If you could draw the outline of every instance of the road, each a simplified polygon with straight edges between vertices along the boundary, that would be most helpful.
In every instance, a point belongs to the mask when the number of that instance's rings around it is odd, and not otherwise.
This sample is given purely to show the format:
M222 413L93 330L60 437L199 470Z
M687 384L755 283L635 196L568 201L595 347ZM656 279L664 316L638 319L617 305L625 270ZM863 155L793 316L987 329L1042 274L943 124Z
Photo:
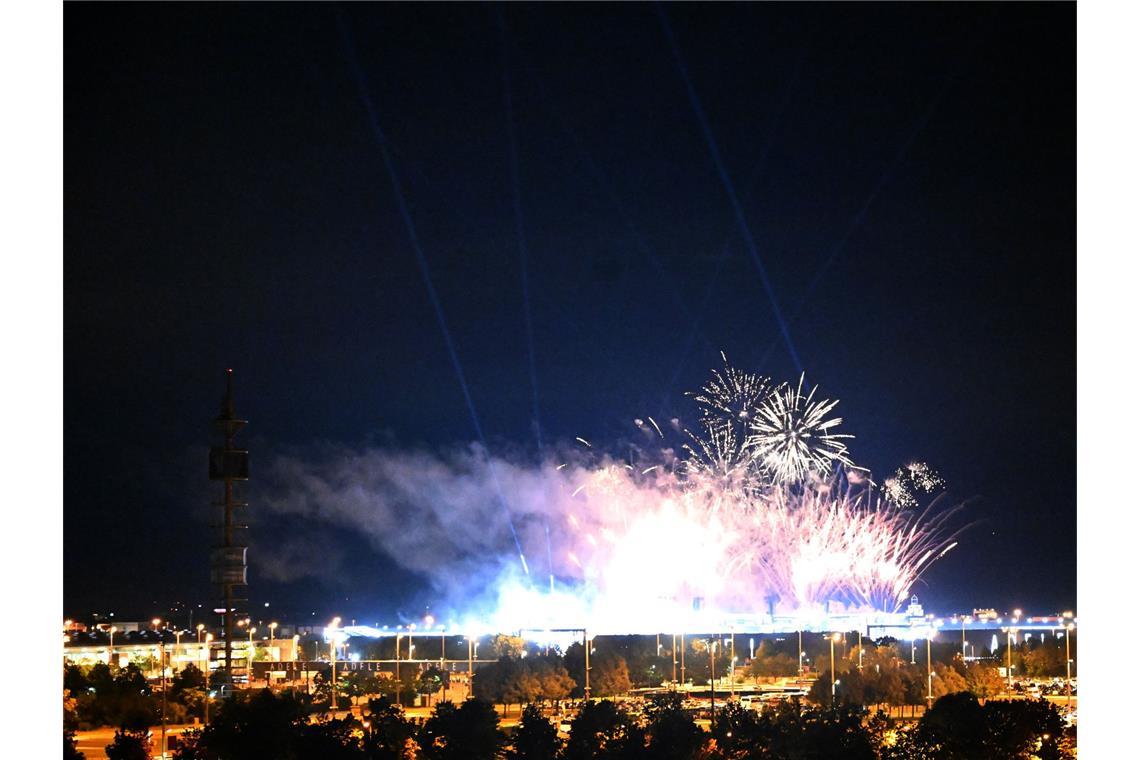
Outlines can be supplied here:
M78 750L82 752L88 760L101 760L107 757L105 747L113 742L115 729L109 727L86 731L76 732ZM193 725L171 725L167 724L167 736L175 736ZM161 726L156 726L151 729L153 738L155 756L157 756L161 732Z

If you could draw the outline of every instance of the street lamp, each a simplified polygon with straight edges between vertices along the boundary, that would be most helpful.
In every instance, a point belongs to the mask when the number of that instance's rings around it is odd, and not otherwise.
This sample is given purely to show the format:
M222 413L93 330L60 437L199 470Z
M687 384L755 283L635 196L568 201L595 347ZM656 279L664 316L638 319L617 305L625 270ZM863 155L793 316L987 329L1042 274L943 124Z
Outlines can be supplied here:
M161 622L162 621L158 618L154 618L151 622L156 633L157 631L159 626Z
M206 675L208 681L209 671L209 646L214 637L208 632L205 637L205 649L201 651L203 652L204 666L203 671ZM208 688L208 682L206 687Z
M831 680L831 702L834 706L836 694L836 687L837 683L835 669L835 659L834 650L835 644L839 639L840 634L836 632L830 636L831 666L830 674Z
M1069 633L1074 627L1074 623L1069 623L1065 628L1066 654L1066 680L1067 684L1066 707L1066 711L1071 714L1072 710L1071 699L1072 695L1071 676L1071 666L1072 660L1070 656Z
M803 673L803 661L805 654L802 643L802 629L797 631L798 636L799 650L799 675L802 679Z
M396 692L396 701L398 706L400 704L401 694L401 684L399 672L400 655L400 644L401 632L404 626L398 626L395 639L395 670Z
M672 681L674 690L676 690L678 685L677 678L677 636L675 632L672 635L671 649L672 661Z
M584 655L585 653L584 670L584 698L587 703L590 701L590 685L589 681L590 671L589 657L591 648L589 635L587 630L583 628Z
M927 708L928 710L932 704L932 679L931 656L931 643L934 633L928 631L927 642L927 679L928 683Z
M681 669L681 680L682 684L686 684L685 648L686 650L685 641L685 633L681 632L681 657L680 661Z
M109 628L109 641L108 664L109 666L112 665L114 657L113 652L113 637L117 629L114 625Z
M1012 628L1003 628L1002 630L1007 633L1007 693L1012 695Z
M715 725L715 660L714 658L715 648L720 642L709 639L708 644L710 663L710 676L709 680L710 692L710 723Z
M730 668L730 697L735 698L735 669L736 665L735 644L735 634L733 630L730 634L731 638L730 645L730 655L731 659Z

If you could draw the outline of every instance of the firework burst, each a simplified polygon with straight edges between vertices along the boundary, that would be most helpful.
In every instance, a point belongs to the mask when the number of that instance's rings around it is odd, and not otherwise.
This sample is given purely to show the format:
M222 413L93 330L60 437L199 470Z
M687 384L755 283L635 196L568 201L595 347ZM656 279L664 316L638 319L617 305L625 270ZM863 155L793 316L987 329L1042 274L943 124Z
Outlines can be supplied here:
M854 436L832 432L842 421L841 417L827 418L839 400L815 399L816 386L805 396L803 392L803 374L795 388L786 383L767 395L749 426L750 435L744 443L750 453L777 482L788 483L802 480L811 475L826 475L838 464L853 467L844 440Z
M891 477L885 479L881 487L885 500L900 508L911 509L918 507L920 496L935 494L944 488L946 482L934 469L924 462L912 462L897 469Z

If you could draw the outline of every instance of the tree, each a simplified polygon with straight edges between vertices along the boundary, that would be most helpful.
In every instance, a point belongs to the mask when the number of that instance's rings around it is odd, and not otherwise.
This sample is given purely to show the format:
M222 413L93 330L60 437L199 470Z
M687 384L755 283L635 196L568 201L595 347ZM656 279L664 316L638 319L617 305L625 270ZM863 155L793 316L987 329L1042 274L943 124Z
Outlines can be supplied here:
M65 729L63 736L63 756L64 760L85 760L85 755L77 749L77 745L74 730Z
M601 654L591 663L591 695L600 697L615 696L627 693L632 687L627 664L624 658L615 654Z
M964 692L940 697L913 729L902 733L897 743L884 751L884 760L966 760L983 757L1006 758L1013 760L1027 760L1034 758L1057 760L1074 757L1070 734L1066 731L1062 717L1055 707L1044 700L991 701L981 706L973 695Z
M608 700L587 702L571 723L571 730L564 754L565 760L613 760L643 756L645 749L645 733L623 708Z
M848 760L874 760L878 753L864 724L866 710L858 705L838 704L833 707L802 707L797 700L778 703L773 710L767 711L760 716L759 732L767 752L766 756L785 758L844 758Z
M410 760L414 755L414 745L412 741L415 733L415 728L407 719L402 708L383 697L368 701L368 707L370 728L365 740L365 753L370 760Z
M507 704L517 701L522 690L520 682L522 667L520 660L504 657L493 663L482 667L474 681L474 696L493 704L502 704L505 712Z
M687 760L696 756L708 741L708 737L696 724L683 707L683 697L677 692L652 696L646 709L647 717L647 729L649 737L648 752L651 757L663 760Z
M969 687L965 678L953 667L937 663L933 668L931 682L931 692L935 699L954 693L967 692Z
M183 692L188 689L194 689L205 690L207 683L205 674L193 664L188 664L173 675L170 684L170 695L172 699L178 699Z
M64 678L63 687L73 695L78 696L87 692L91 684L84 671L78 664L67 663L64 668Z
M499 658L509 657L512 658L520 658L525 650L525 641L523 638L510 636L503 634L498 634L492 638L489 644L492 656Z
M125 729L115 731L113 742L105 747L105 752L109 760L150 760L151 754L151 742L149 731L134 731Z
M361 697L378 694L381 688L380 680L373 671L356 670L345 674L339 679L338 690L340 694L350 699L351 704L355 705Z
M537 659L531 663L538 680L538 689L537 698L541 701L546 700L557 702L567 698L576 684L561 663L556 659Z
M761 649L753 659L748 671L749 675L753 677L770 678L792 676L798 674L799 660L783 653L764 654L764 646Z
M989 701L982 708L985 722L989 731L988 742L988 756L1029 760L1033 757L1050 760L1072 756L1063 742L1065 731L1064 719L1055 706L1044 699L1032 700L1003 700Z
M217 714L211 714L211 722L203 731L198 743L199 749L207 753L206 757L261 759L288 758L293 750L302 725L307 722L306 706L292 694L277 696L265 688L251 695L237 694L223 703Z
M354 760L362 757L362 724L352 716L343 719L335 719L321 721L314 723L301 723L297 728L297 734L293 743L292 757L301 758L320 758L324 760Z
M416 737L424 760L492 760L500 756L504 738L498 727L498 717L491 703L478 699L468 699L458 709L450 700L439 703Z
M973 662L966 666L965 680L967 685L967 689L983 702L1001 693L1005 687L1005 682L996 668L979 662Z
M786 651L782 651L777 643L770 641L763 641L756 650L748 669L748 675L757 678L772 678L792 676L799 673L799 660L798 655L794 656Z
M524 709L518 726L512 737L512 746L507 753L508 760L548 760L557 756L561 749L562 743L557 734L557 730L533 703Z
M712 734L719 757L728 760L742 760L763 756L763 748L766 743L764 735L761 731L757 712L742 706L739 702L729 702L718 714L716 722L712 725Z
M422 672L417 679L415 686L416 693L426 696L430 699L430 695L434 694L440 690L448 680L448 674L436 666L431 666Z
M585 661L585 650L581 642L575 642L568 647L562 659L564 667L567 672L574 681L576 685L570 696L578 697L583 696Z

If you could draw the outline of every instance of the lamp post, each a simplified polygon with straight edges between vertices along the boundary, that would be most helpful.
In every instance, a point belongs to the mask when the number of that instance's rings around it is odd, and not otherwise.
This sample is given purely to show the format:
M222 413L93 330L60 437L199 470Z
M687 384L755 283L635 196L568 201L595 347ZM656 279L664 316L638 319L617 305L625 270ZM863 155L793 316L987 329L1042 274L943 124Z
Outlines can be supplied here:
M585 659L584 686L584 698L587 703L590 699L590 686L589 682L590 668L589 662L590 646L590 638L586 629L583 629Z
M672 647L671 651L672 657L672 679L674 690L676 690L678 685L677 676L677 666L678 662L677 657L677 637L676 633L672 633Z
M686 684L685 647L685 633L681 632L681 656L680 660L681 668L681 684Z
M336 664L337 660L336 653L336 643L334 638L330 643L331 682L330 683L331 688L330 699L330 707L335 715L336 706Z
M715 647L720 642L710 639L708 643L710 662L710 676L709 680L710 694L710 728L715 725L715 660L714 655Z
M256 627L250 626L248 630L248 635L249 639L247 657L247 688L252 688L253 684L253 658L254 654L253 645L253 635L256 631Z
M441 624L439 627L441 639L441 646L440 669L442 670L445 665L446 641L445 630L445 626Z
M932 679L931 656L931 640L934 633L928 633L927 640L927 678L928 684L927 709L929 709L932 704Z
M108 664L110 667L113 663L114 656L113 651L113 638L114 634L118 629L114 626L109 627L109 643L108 660Z
M1007 694L1012 694L1012 628L1005 628L1004 630L1007 634Z
M205 648L201 650L203 657L203 664L204 662L203 672L207 679L207 691L209 686L208 682L209 678L209 649L210 643L213 639L213 634L207 633L205 637Z
M166 740L166 706L167 700L166 673L165 658L166 660L165 643L160 641L160 670L162 694L161 709L161 750L160 757L166 758L167 741Z
M279 624L275 622L271 622L269 625L270 633L269 645L271 649L274 645L275 635L275 631Z
M473 664L474 660L473 653L474 648L472 639L470 635L467 636L468 650L468 685L469 695L473 697L473 691L474 673Z
M798 637L799 651L799 667L798 674L802 679L803 673L803 666L804 652L802 642L802 630L798 630L797 633Z
M400 704L401 694L401 684L399 672L399 664L400 660L399 656L400 642L402 626L398 626L395 641L395 669L396 691L396 701L398 706Z
M735 698L735 666L736 662L735 647L735 634L733 630L730 634L730 656L731 660L730 665L730 698Z
M329 636L330 642L331 682L330 702L331 710L335 716L336 704L336 637L335 632L341 620L341 617L335 617L328 626L332 631Z
M1072 695L1071 676L1071 665L1072 661L1070 655L1069 633L1074 627L1073 623L1069 622L1065 628L1066 656L1066 711L1071 714L1072 710L1071 699Z
M835 670L835 644L840 634L836 632L830 637L831 665L830 675L831 677L831 703L834 707L836 695L836 686L837 682Z

